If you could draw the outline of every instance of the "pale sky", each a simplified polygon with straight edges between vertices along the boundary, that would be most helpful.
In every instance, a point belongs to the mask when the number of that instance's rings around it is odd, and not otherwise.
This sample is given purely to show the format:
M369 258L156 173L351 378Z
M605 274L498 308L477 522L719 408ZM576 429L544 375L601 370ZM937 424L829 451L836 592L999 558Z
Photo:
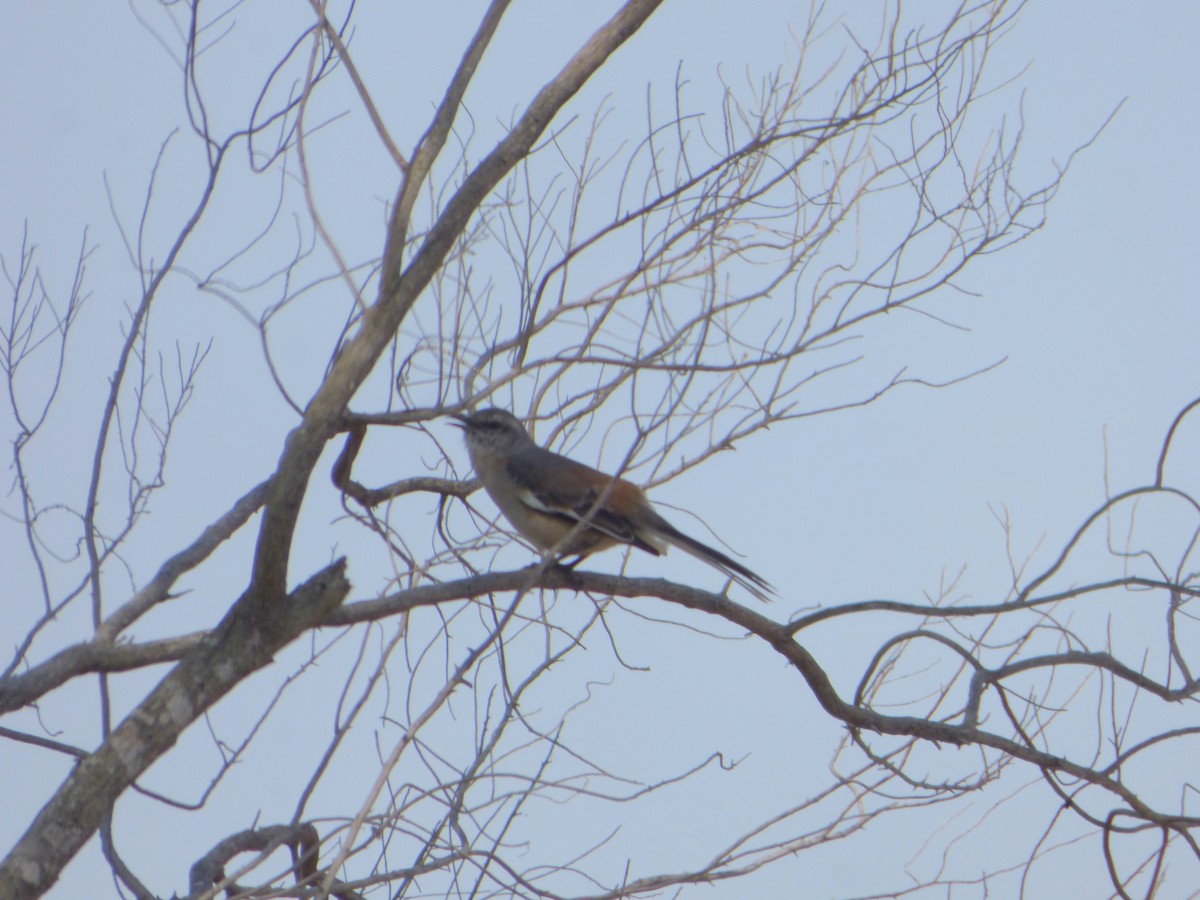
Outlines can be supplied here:
M865 409L814 417L763 434L663 487L654 497L700 516L781 591L772 613L782 618L806 607L880 597L918 601L963 570L956 595L984 603L1004 599L1011 556L1044 567L1105 495L1150 482L1166 428L1180 408L1200 394L1196 349L1200 325L1193 271L1200 189L1194 36L1200 31L1200 5L1135 6L1109 0L1086 5L1032 4L993 53L991 83L1014 79L986 106L1025 126L1017 181L1043 182L1121 106L1103 133L1075 161L1040 233L976 266L961 282L980 297L954 309L954 324L901 354L924 378L951 378L1006 358L998 369L947 390L901 389ZM106 383L121 317L140 292L106 199L106 177L121 220L136 229L149 172L168 132L180 122L181 86L168 55L124 5L47 1L6 10L7 51L0 58L0 255L14 261L26 222L54 291L66 289L84 229L97 248L87 267L92 298L76 343L72 385L54 424L63 439L34 472L81 505L87 472L97 415L92 388ZM678 870L706 859L736 827L717 833L709 826L765 814L780 793L799 797L821 785L837 735L798 677L760 647L649 623L625 635L622 649L653 674L638 678L603 659L571 686L610 681L576 735L611 735L606 762L652 780L657 747L677 741L697 762L714 750L744 761L736 777L706 776L707 805L666 792L597 859L646 852L637 873ZM277 397L240 392L244 366L261 376L256 337L229 307L199 295L180 279L163 317L162 334L215 344L171 463L182 480L129 561L137 581L271 470L294 417ZM579 98L582 116L609 94L625 115L653 80L665 101L681 58L698 99L714 87L713 72L764 71L782 62L806 10L794 4L669 3ZM149 848L138 863L160 897L186 891L186 867L224 834L291 814L296 772L259 761L228 777L211 816L154 815L152 804L136 799L118 807L118 841ZM684 892L707 897L847 897L898 886L906 869L925 875L938 864L920 850L945 813L907 813L855 842L782 861L747 880ZM562 61L555 39L579 40L601 18L571 4L517 2L495 48L498 69L467 99L479 131L477 151ZM367 58L395 43L402 83L377 97L407 149L421 129L481 5L462 3L453 23L420 22L434 10L406 10L395 30L360 31L355 50ZM326 187L346 198L327 207L334 228L361 229L363 257L382 248L381 211L394 186L382 161L377 171L330 167ZM67 771L64 761L0 740L0 770L15 774L0 831L6 851ZM243 582L251 546L244 541L227 550L228 584L211 572L187 584L196 601L161 609L135 634L177 633L209 624ZM1032 896L1104 896L1109 882L1094 842L1068 850L1033 883ZM1019 797L970 838L1003 865L1019 865L1032 846ZM186 173L191 146L179 136L179 153L167 153L158 210L146 226L172 236L195 191ZM48 727L87 747L96 739L94 686L78 684L45 710ZM50 897L117 897L94 840L68 869ZM843 627L813 652L848 689L874 644ZM327 350L328 331L282 330L295 366L289 386L303 403L324 367L303 365ZM0 552L12 606L24 607L34 584L15 525L0 519ZM172 768L160 777L204 783L215 751L198 722L176 752L196 755L196 773ZM1166 480L1195 492L1199 425L1191 420ZM630 570L708 585L708 572L679 554L666 561L637 558ZM306 567L345 550L345 534L316 529L303 535ZM272 739L296 747L306 731L287 716L305 705L289 695ZM261 704L265 683L245 685L215 716L235 722L240 703ZM234 226L201 234L213 251L242 238L233 205L221 215ZM205 424L217 414L257 429L251 446ZM1013 772L1009 792L1045 793L1034 771ZM0 647L17 644L28 621L0 618ZM373 756L344 782L349 797L372 775ZM150 678L131 675L124 698L133 702ZM611 552L588 565L615 572L621 558ZM426 471L387 471L383 458L378 483ZM1121 570L1102 556L1088 578ZM1006 510L1012 526L1010 549L996 518ZM240 60L219 71L238 89ZM1 724L37 730L31 714ZM7 447L13 424L6 406L0 424ZM151 4L131 6L162 25ZM443 441L465 457L449 427Z

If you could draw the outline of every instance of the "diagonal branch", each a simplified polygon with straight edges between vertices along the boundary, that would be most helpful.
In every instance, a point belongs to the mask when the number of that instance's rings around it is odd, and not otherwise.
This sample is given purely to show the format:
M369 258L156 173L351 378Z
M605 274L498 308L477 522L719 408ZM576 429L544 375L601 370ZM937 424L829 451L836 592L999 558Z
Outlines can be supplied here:
M201 642L111 734L98 749L75 768L0 866L0 895L8 900L25 900L43 895L57 879L64 866L92 836L117 799L137 777L174 744L185 729L245 677L270 663L277 651L326 616L342 602L351 587L344 574L345 560L339 560L321 571L287 597L280 597L266 615L253 615L256 605L238 602L209 639Z
M512 130L467 177L437 219L411 263L402 270L402 247L389 243L383 262L379 300L364 313L359 332L342 347L327 377L306 409L303 422L289 435L272 488L256 552L254 582L263 597L283 593L292 536L311 473L327 440L340 426L345 408L387 347L403 319L439 269L453 245L481 203L511 169L527 154L552 119L609 57L646 21L663 0L629 0L610 21L596 31L556 76L542 88Z

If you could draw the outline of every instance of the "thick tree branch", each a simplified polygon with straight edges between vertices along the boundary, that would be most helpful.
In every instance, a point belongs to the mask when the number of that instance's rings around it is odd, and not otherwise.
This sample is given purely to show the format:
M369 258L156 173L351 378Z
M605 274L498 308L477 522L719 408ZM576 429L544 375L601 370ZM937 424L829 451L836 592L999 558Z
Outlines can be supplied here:
M0 895L7 900L23 900L40 896L55 882L64 866L95 831L116 800L142 772L175 743L185 729L246 676L268 664L278 650L326 616L342 602L351 587L344 576L345 560L338 560L259 615L251 614L264 606L238 602L210 638L194 648L158 686L109 736L96 752L81 762L41 811L0 867Z
M541 90L509 135L472 171L439 216L410 265L401 272L402 248L390 243L383 259L380 298L365 312L358 333L340 349L329 374L305 411L304 421L289 435L273 482L256 553L252 594L267 596L281 594L286 574L292 535L311 472L328 438L339 429L346 406L377 362L410 309L440 267L450 249L484 199L510 170L526 155L551 120L607 58L644 23L662 0L630 0L607 24L594 33L557 76Z

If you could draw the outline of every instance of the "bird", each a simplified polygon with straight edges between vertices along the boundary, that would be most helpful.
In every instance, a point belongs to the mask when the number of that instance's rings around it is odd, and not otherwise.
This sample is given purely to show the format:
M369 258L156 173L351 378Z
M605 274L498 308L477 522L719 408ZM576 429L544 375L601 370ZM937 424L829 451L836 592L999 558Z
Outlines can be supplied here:
M656 511L641 488L625 479L607 474L538 445L517 417L501 408L486 408L470 414L451 413L455 427L462 428L471 463L485 490L517 532L543 552L556 554L559 559L578 556L574 563L593 553L624 543L659 557L672 545L713 567L761 601L770 602L775 589L765 579L729 556L679 531Z

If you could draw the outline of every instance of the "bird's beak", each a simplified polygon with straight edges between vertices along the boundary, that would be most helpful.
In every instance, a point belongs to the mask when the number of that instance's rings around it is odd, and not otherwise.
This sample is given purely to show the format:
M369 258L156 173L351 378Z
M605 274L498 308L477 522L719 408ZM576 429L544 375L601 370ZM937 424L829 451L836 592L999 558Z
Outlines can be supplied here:
M468 417L465 415L457 413L451 413L447 416L457 421L449 423L454 427L457 427L463 430L467 430L468 426Z

